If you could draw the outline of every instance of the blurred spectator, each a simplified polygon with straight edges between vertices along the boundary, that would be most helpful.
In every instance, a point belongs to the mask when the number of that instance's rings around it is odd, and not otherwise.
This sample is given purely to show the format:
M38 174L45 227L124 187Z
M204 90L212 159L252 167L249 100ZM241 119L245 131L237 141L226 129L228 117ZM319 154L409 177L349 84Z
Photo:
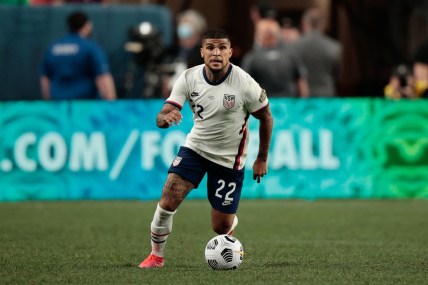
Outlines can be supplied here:
M384 90L385 97L391 99L400 99L407 98L411 99L424 98L428 98L428 40L425 40L416 50L411 60L411 66L409 67L403 64L396 67L393 71L389 81Z
M281 30L282 36L282 40L286 43L290 43L294 42L299 39L300 35L300 31L296 25L294 24L292 19L288 17L284 17L282 20Z
M100 98L112 100L116 98L115 86L111 75L109 69L105 55L101 48L94 42L88 39L92 32L92 23L86 14L80 11L76 11L69 15L67 19L68 27L70 33L61 39L51 44L46 52L42 63L40 81L43 98L47 100L51 99L55 100L68 99L93 99Z
M270 19L261 19L256 23L255 38L255 45L251 51L245 55L241 64L243 69L245 70L266 90L269 97L307 97L308 93L307 83L305 77L306 72L305 68L289 47L281 43L280 27L277 21Z
M251 5L250 10L250 17L253 23L254 29L255 30L258 22L263 19L273 19L275 20L277 16L277 12L270 1L268 0L258 0L255 4ZM254 41L256 41L255 38Z
M415 75L412 72L412 68L410 68L406 65L402 64L394 68L393 72L390 78L389 83L385 86L384 90L384 94L386 98L391 99L415 99L425 97L423 98L428 98L428 82L425 80L417 80Z
M268 18L269 19L276 19L277 13L276 9L273 7L272 3L268 0L258 0L256 4L252 5L250 9L250 16L255 26L259 20Z
M424 94L425 93L427 93L426 90L428 87L428 40L426 40L418 47L412 59L413 64L412 68L413 76L414 74L415 85L419 91L425 88Z
M337 41L328 37L324 34L325 24L325 20L320 10L316 8L310 8L304 12L301 22L302 28L302 36L294 44L297 53L300 57L308 70L307 78L309 86L309 96L315 96L330 97L335 96L340 73L340 69L342 58L342 45Z
M177 44L171 47L168 52L168 57L173 59L166 59L167 63L169 63L172 68L169 72L170 74L165 75L163 79L163 96L168 97L174 83L180 74L185 70L189 68L203 63L200 50L201 46L201 36L206 28L206 20L200 13L194 10L187 10L177 15Z
M389 83L385 86L384 90L384 94L386 98L392 99L409 98L413 98L414 96L412 85L413 78L410 69L405 65L403 64L396 67L393 71L389 80Z

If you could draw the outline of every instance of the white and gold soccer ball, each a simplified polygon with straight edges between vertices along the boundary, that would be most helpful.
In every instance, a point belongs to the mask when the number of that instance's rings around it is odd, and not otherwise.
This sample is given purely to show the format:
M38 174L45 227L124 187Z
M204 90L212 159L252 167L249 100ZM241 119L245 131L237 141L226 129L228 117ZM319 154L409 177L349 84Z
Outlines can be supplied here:
M243 247L241 243L236 237L224 234L216 236L209 241L205 249L205 259L208 265L212 268L216 270L226 270L237 269L240 265L242 263L244 254Z

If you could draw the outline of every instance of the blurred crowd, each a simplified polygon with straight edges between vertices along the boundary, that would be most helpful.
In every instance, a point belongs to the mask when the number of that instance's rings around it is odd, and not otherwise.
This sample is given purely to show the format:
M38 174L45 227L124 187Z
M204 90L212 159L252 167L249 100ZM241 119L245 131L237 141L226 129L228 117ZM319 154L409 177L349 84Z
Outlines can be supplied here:
M244 56L242 67L260 83L270 97L332 97L337 95L337 89L342 61L342 48L341 43L325 34L325 18L320 9L313 7L305 10L301 18L300 28L296 26L287 18L281 24L277 20L274 8L262 8L254 7L251 12L255 28L254 45L251 51Z
M300 27L290 20L284 19L282 23L278 21L275 9L270 6L255 5L249 12L254 26L254 40L253 47L242 58L240 66L252 76L266 91L269 97L332 97L337 95L337 86L340 74L342 51L341 44L336 40L329 37L325 34L325 19L320 10L314 7L307 10L303 14ZM177 43L175 48L179 51L174 61L181 64L176 66L174 74L170 76L165 76L167 87L163 88L163 97L168 96L171 86L170 81L187 68L203 63L200 54L200 35L206 27L206 22L203 16L197 10L187 10L177 16Z
M343 60L343 45L339 40L328 35L326 31L328 20L323 10L315 6L304 10L298 19L278 14L269 1L258 1L247 13L254 27L253 43L251 49L241 55L237 64L251 75L266 90L269 97L338 97L342 76L345 71ZM103 47L90 40L92 21L84 14L84 21L73 29L68 18L69 34L54 42L45 53L40 72L40 88L44 99L102 98L112 100L120 97L111 74L107 59L103 51ZM141 89L134 98L168 98L173 84L179 75L186 69L203 63L200 53L200 36L208 26L206 18L198 10L188 9L177 14L175 21L175 43L163 49L155 63L147 64L147 59L138 67L145 69L139 74L146 77ZM416 51L408 61L400 63L390 71L389 82L385 82L384 93L385 98L394 99L406 98L411 99L428 97L428 39ZM2 0L2 3L34 5L80 3L106 3L100 0ZM91 54L91 60L73 59L63 61L64 53L72 53L73 45L82 45ZM84 88L71 88L72 83L79 84L86 84Z
M392 71L390 79L384 90L385 97L391 99L400 99L404 98L409 99L428 98L428 39L419 46L409 62L402 63L396 66Z

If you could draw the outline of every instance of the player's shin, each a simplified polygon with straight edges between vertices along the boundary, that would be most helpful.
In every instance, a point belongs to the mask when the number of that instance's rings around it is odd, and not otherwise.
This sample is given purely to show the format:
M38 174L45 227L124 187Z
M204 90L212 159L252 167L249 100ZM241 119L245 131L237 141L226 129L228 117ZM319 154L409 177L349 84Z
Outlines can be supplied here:
M152 254L160 257L164 257L164 252L167 239L172 230L173 219L173 215L174 215L176 211L172 212L165 210L158 204L151 224L151 236Z

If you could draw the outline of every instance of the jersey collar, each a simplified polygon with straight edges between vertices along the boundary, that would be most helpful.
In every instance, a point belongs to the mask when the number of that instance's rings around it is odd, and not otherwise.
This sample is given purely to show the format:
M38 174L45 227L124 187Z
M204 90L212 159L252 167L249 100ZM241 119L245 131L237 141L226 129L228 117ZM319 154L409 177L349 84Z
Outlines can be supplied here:
M225 81L231 72L232 68L233 65L230 63L229 67L225 75L224 76L221 80L217 82L213 82L209 80L207 74L206 75L205 65L203 68L203 76L206 82L211 85L219 85Z

